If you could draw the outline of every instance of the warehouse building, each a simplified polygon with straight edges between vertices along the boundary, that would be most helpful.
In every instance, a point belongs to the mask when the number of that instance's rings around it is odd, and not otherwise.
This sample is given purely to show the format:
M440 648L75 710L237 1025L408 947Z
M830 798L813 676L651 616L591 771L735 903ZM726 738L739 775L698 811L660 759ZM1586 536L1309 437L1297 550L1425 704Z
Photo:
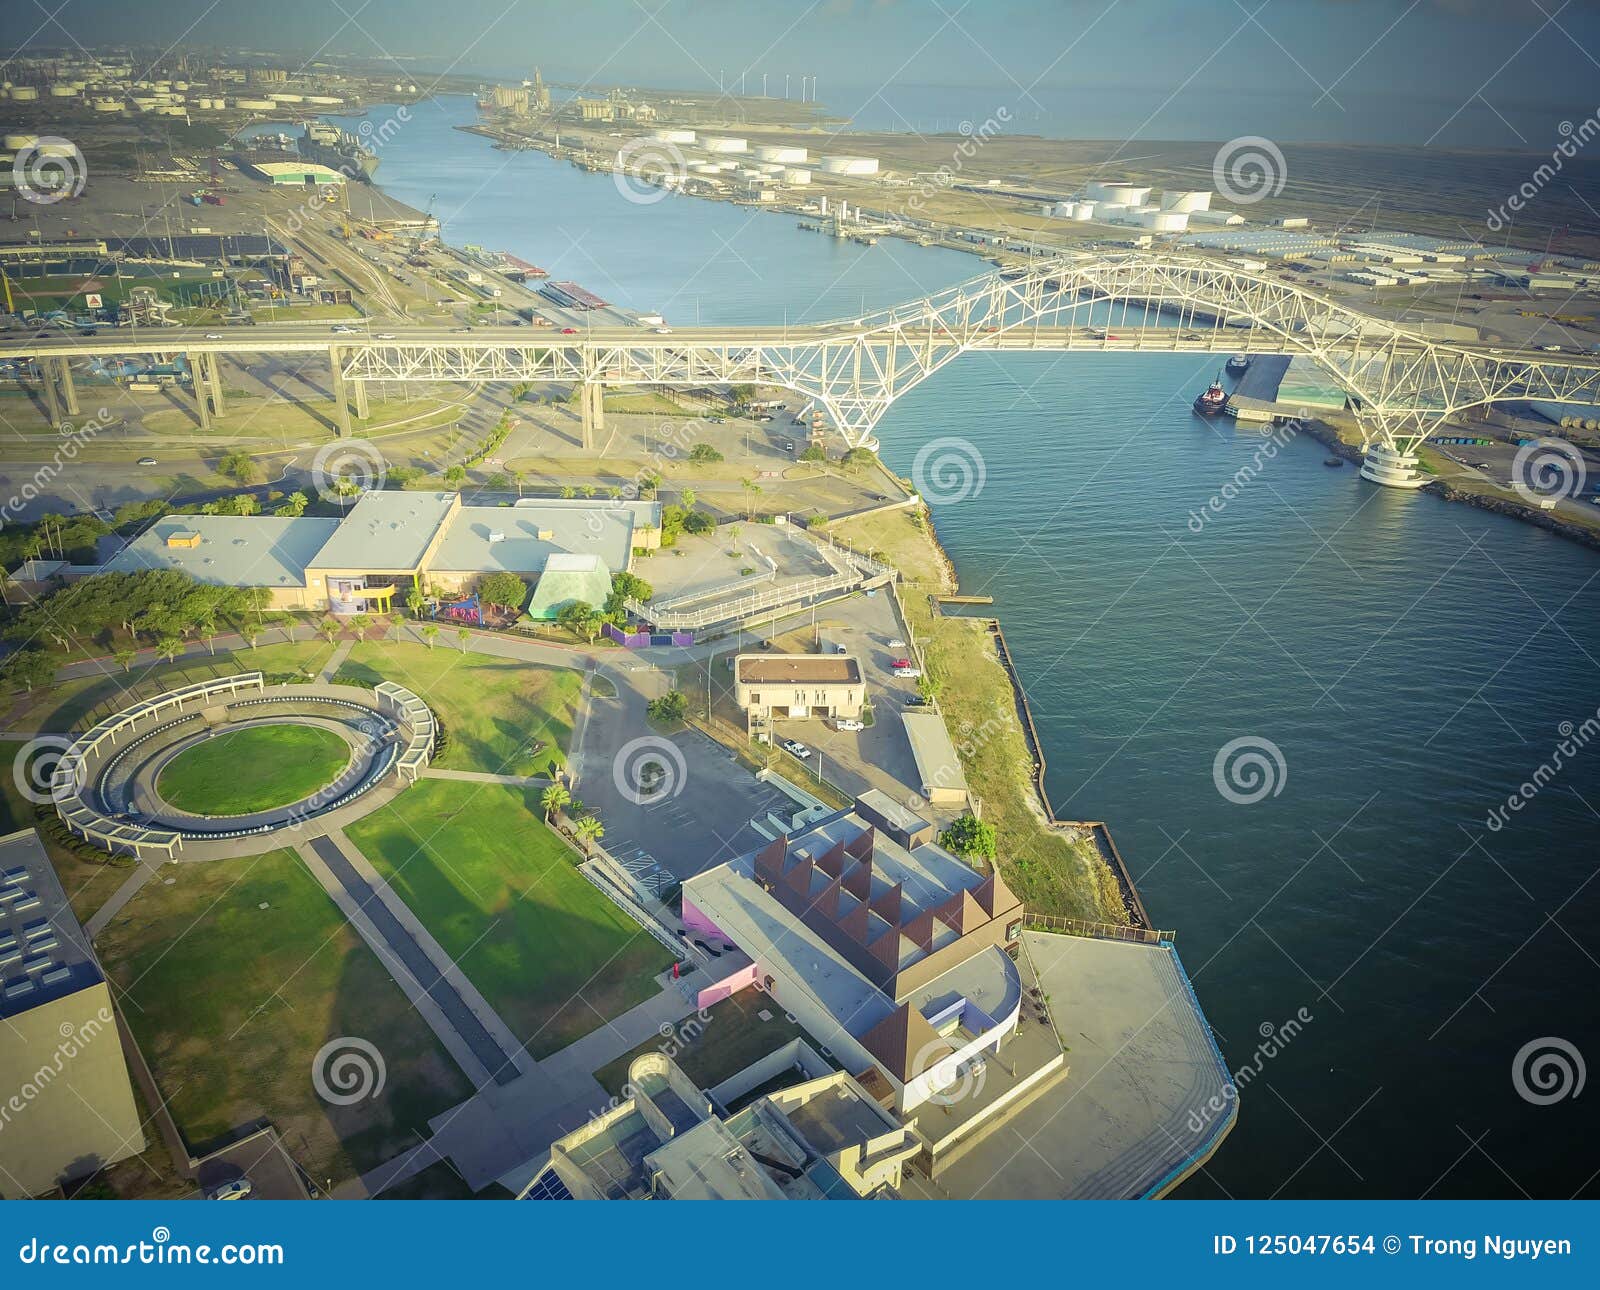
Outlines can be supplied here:
M18 1200L40 1195L144 1150L145 1142L108 986L35 830L28 829L0 838L0 1041L0 1085L7 1097L0 1105L0 1197Z

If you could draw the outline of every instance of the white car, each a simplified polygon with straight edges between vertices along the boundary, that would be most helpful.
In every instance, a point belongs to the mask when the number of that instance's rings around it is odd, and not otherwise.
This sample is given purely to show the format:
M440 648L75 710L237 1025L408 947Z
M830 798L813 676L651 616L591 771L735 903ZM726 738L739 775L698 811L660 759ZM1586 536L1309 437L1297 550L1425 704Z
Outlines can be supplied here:
M389 340L393 340L397 338L395 333L386 332L377 334L377 339Z
M332 334L342 335L353 334L354 329L346 325L334 325L331 329Z
M804 744L794 740L787 739L780 741L780 747L798 759L805 760L812 755L811 750Z
M885 642L886 648L897 649L901 649L906 648L907 644L905 640L898 638L892 638Z
M146 456L139 459L137 464L142 467L150 467L157 465L157 460L153 457Z
M863 722L855 719L839 719L834 724L834 728L841 732L855 732L864 730L865 726Z
M921 669L914 667L898 667L893 669L893 674L895 677L912 679L920 678L922 675Z
M657 334L672 334L672 329L670 326L663 325L655 327L653 330Z
M253 1186L248 1178L239 1177L220 1184L206 1191L205 1198L212 1200L241 1200L247 1198L252 1194Z
M213 332L206 333L204 338L208 340L219 340L223 339L222 334Z

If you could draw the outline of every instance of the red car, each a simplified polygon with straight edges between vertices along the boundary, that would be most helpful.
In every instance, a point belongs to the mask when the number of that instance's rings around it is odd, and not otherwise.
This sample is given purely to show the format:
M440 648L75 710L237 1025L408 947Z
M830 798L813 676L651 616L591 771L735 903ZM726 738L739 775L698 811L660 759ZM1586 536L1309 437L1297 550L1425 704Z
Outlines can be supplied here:
M561 328L561 334L578 334L577 329L571 327Z
M908 668L912 666L911 660L904 658L898 658L891 661L891 669L900 668Z

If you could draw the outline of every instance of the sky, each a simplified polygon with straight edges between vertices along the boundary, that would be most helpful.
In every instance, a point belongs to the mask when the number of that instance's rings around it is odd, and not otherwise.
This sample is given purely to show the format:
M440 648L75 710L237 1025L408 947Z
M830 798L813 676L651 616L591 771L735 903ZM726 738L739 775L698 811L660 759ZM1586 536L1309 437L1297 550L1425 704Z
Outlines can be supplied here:
M1172 138L1188 119L1222 125L1229 95L1250 104L1250 113L1293 125L1286 133L1356 142L1387 133L1419 144L1442 122L1448 143L1549 150L1560 120L1581 121L1600 108L1600 0L810 0L320 0L2 0L0 45L16 48L125 40L278 51L301 58L332 52L392 58L398 67L490 77L528 74L536 63L551 80L707 88L744 82L754 92L764 71L771 94L814 74L824 105L884 123L938 115L937 89L974 92L951 96L952 116L965 119L984 98L1063 129L1074 114L1083 122L1082 137L1103 137L1096 103L1129 100L1114 127L1139 116L1133 98L1166 105L1150 124ZM1406 129L1373 108L1392 102Z

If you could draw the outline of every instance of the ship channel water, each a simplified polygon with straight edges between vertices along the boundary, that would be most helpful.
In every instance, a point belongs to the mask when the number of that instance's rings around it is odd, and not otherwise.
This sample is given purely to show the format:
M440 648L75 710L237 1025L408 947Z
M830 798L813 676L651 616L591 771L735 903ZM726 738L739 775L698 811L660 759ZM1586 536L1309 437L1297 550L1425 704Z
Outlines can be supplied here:
M982 465L964 499L935 508L935 526L968 591L993 595L1044 743L1048 789L1059 816L1109 820L1156 924L1178 930L1177 944L1230 1068L1247 1072L1237 1129L1179 1196L1595 1196L1598 1092L1546 1101L1516 1057L1532 1041L1562 1041L1590 1065L1600 1063L1600 879L1600 738L1546 777L1562 739L1600 709L1600 554L1482 510L1368 486L1303 436L1266 455L1260 432L1189 412L1217 363L1200 355L967 355L898 402L879 428L885 462L906 476L920 447L940 437L967 440ZM382 149L382 188L420 209L434 196L447 240L505 249L626 307L663 312L672 323L766 323L843 317L917 297L984 271L980 258L888 239L868 248L800 231L793 217L676 196L647 206L625 202L612 180L533 153L503 152L454 128L473 119L468 98L419 104ZM1274 791L1249 805L1227 799L1213 776L1219 749L1242 738L1280 751ZM1547 781L1496 830L1490 814L1536 774ZM1206 505L1244 467L1251 476L1220 509Z

